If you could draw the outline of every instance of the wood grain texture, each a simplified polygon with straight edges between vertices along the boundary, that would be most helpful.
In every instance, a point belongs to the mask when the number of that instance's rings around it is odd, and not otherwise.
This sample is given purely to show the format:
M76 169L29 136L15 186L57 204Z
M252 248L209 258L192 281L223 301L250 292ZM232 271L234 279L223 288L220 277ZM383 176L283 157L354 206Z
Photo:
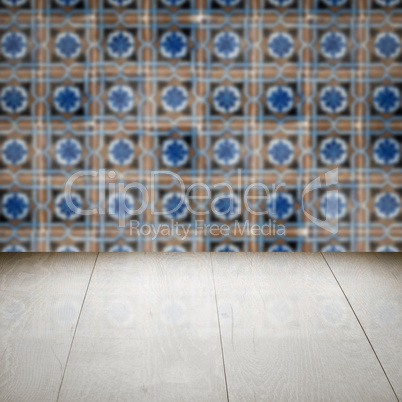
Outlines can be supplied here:
M136 254L103 253L99 257L91 282L79 323L60 394L60 401L222 401L227 400L214 289L209 254L178 253L166 254Z
M0 258L0 400L13 402L18 401L55 401L57 397L77 321L89 280L96 258L96 253L81 254L69 253L31 253L1 253Z
M321 255L308 253L280 254L271 253L263 254L240 253L236 254L212 254L212 263L215 281L229 397L233 401L396 401L395 396L367 340L337 283Z
M359 254L353 253L326 253L325 257L341 286L351 304L371 343L398 397L402 402L402 253L363 253Z

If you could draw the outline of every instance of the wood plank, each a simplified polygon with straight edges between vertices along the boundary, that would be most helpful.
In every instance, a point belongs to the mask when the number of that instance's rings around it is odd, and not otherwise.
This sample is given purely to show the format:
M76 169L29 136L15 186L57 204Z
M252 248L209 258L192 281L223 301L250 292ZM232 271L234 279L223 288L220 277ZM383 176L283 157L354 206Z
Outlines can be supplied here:
M0 401L56 401L77 321L89 280L96 258L96 253L77 254L73 253L1 253L0 259Z
M396 401L395 396L367 340L346 300L322 256L318 254L300 253L240 254L213 254L212 263L215 281L229 397L230 401L287 401L291 400L312 401L351 401L355 400L374 401Z
M104 401L108 400L129 401L220 401L227 400L214 290L210 260L208 254L174 253L170 254L144 253L127 254L101 253L86 298L60 393L60 401Z
M398 397L402 402L402 253L350 253L346 254L340 253L326 253L325 257L334 273L353 308L369 339Z

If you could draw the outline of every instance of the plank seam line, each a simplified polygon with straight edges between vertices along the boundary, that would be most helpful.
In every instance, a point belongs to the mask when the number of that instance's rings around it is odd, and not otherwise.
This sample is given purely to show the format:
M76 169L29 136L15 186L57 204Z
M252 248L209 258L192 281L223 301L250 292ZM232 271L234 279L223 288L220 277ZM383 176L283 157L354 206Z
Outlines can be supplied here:
M227 398L228 402L230 401L229 396L227 380L226 371L225 360L224 355L222 338L220 321L219 314L217 299L217 295L215 282L213 266L212 254L210 253L209 253L213 283L214 287L215 299L216 307L216 311L218 323L219 335L220 339L220 343L222 358L224 375L226 391Z
M342 292L352 311L364 334L382 370L395 396L397 401L399 402L399 399L386 372L373 346L366 332L357 315L350 302L343 289L330 266L323 253L322 252L320 253L326 263L337 283Z
M60 385L58 392L57 401L59 401L60 394L66 371L70 356L77 329L78 327L81 315L88 291L93 274L99 255L99 252L98 252L92 268L91 274L88 282L84 296L79 314L76 325L74 331L67 358Z

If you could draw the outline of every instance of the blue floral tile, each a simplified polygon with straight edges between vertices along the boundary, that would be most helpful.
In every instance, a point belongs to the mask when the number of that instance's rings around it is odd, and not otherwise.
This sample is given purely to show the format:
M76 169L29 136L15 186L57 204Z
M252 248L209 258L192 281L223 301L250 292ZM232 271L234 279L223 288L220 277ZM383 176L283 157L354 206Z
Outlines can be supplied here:
M27 250L26 248L20 245L16 244L17 245L9 245L5 247L0 251L4 252L26 252ZM60 251L62 251L61 249Z
M1 106L2 110L6 113L13 114L19 114L27 109L28 105L28 95L26 90L21 86L7 86L2 89L1 94Z
M169 86L164 88L161 95L162 102L162 106L165 111L174 113L183 111L186 107L188 102L188 96L187 91L185 87L181 86L173 85L175 86Z
M346 248L340 245L332 244L325 246L322 250L322 252L346 252Z
M339 86L326 86L320 90L320 105L322 109L325 113L332 114L338 114L344 111L347 107L348 102L347 101L347 92L343 87Z
M128 58L133 55L135 48L135 41L133 35L126 31L114 31L108 35L107 42L107 52L111 58Z
M73 33L68 32L64 33L60 33L57 37L55 41L55 51L57 55L61 58L69 59L76 58L80 54L82 47L81 42L79 36Z
M377 140L374 144L373 149L373 157L376 164L385 166L388 165L397 165L400 160L401 146L400 142L393 138L387 138L381 138Z
M347 53L347 39L345 35L341 32L331 31L322 36L320 42L321 52L324 57L329 60L335 60L342 59Z
M79 88L74 86L60 86L55 89L53 94L53 98L54 106L57 111L62 114L68 114L77 112L81 105L81 93Z
M217 246L214 251L217 252L238 252L240 251L238 247L234 245L230 244L223 244L218 246Z
M241 204L240 200L238 196L234 194L227 194L223 193L216 196L212 203L212 210L214 214L218 219L225 220L232 220L237 217L241 214Z
M400 40L398 36L391 32L384 32L377 35L374 45L376 53L378 57L386 59L393 58L397 57L400 52Z
M108 97L107 95L108 106L112 112L119 114L120 113L128 113L134 108L135 104L135 98L133 89L129 86L125 85L115 85L108 90Z
M375 0L377 4L378 4L383 7L393 7L400 4L400 0Z
M234 32L222 32L215 36L213 43L215 53L218 58L223 59L233 59L239 56L240 50L240 39L239 35Z
M346 141L341 138L334 137L330 137L322 141L320 145L320 157L322 162L327 165L331 165L338 166L342 165L346 162L348 154L347 144Z
M223 138L218 140L215 144L213 149L215 160L219 165L224 166L233 166L238 164L240 160L240 146L239 142L235 139L229 138Z
M76 193L72 193L69 198L64 193L60 193L55 197L54 204L54 208L55 214L58 219L63 220L69 221L78 219L80 216L78 212L83 206L81 196Z
M3 195L1 204L3 216L10 220L21 220L26 218L29 212L29 200L26 194L18 192L11 193L7 193Z
M82 154L82 148L81 144L78 140L71 138L66 138L60 140L56 142L55 151L56 156L56 160L60 165L65 166L72 166L77 164L81 160Z
M373 105L377 112L382 113L395 113L400 107L400 101L401 95L398 87L394 86L379 86L374 89L373 95Z
M270 216L277 219L281 220L285 220L291 217L294 212L294 200L292 194L283 192L279 192L269 198L267 205Z
M119 194L113 193L109 195L108 202L108 211L113 220L119 220L121 219L126 220L133 216L135 211L136 205L136 201L133 195L128 193Z
M12 31L13 32L6 33L2 38L1 43L1 47L2 53L5 58L13 60L16 59L22 59L26 55L28 48L28 42L25 33Z
M59 252L79 252L80 250L79 251L78 247L68 245L64 245L59 247L58 247L56 251Z
M189 158L189 147L187 143L183 140L178 138L172 138L164 141L162 145L162 159L165 165L169 167L179 167L184 166L187 162Z
M184 252L188 251L184 248L185 247L174 245L170 246L166 246L163 250L163 252Z
M277 244L269 247L267 251L270 252L292 252L293 250L291 247L286 244Z
M81 0L55 0L55 1L59 6L64 7L73 7L77 5L80 1Z
M187 0L162 0L162 3L167 6L175 7L179 7L183 5Z
M386 192L385 193L381 193L376 197L374 202L375 210L376 215L381 218L388 219L394 218L398 215L400 208L400 198L397 194Z
M271 57L280 59L289 58L293 54L294 50L294 41L291 35L283 32L276 32L271 35L268 40L268 51Z
M229 252L247 251L276 252L307 251L339 252L350 251L402 252L402 103L401 67L402 63L402 2L398 0L211 0L200 4L191 0L107 0L103 1L49 0L43 10L38 2L23 0L0 0L0 250L6 252L43 251L75 252L82 251L162 251L171 252L204 251Z
M12 7L19 7L23 5L28 1L26 0L2 0L2 2L5 6Z
M240 91L237 87L233 86L218 86L213 93L213 105L215 109L218 113L225 114L232 114L239 110L241 106L241 95Z
M184 33L177 31L169 31L171 32L166 32L161 36L160 43L160 51L163 57L170 59L179 59L185 57L188 51L188 39Z
M10 165L17 165L22 164L26 161L28 154L27 146L25 142L21 140L17 139L10 139L3 142L2 153L2 158L5 164Z
M291 163L294 158L294 147L291 141L284 139L275 139L270 142L268 146L268 157L271 163L275 165L285 165Z
M347 204L347 198L345 194L340 192L338 193L333 192L329 192L321 198L320 207L321 212L322 216L326 219L340 219L346 216L348 211Z
M387 245L385 246L381 246L376 249L376 252L398 252L400 251L397 247L391 246L387 246Z
M122 245L118 244L113 246L107 251L112 252L130 252L134 251L133 248L127 245Z
M108 0L108 2L111 6L118 7L126 7L133 3L133 0Z
M269 0L269 3L274 6L279 7L287 7L293 3L295 1L293 0Z
M125 165L129 165L133 160L134 156L134 144L129 140L121 138L122 139L117 139L113 141L109 144L109 160L113 163L121 166Z
M267 101L267 106L269 110L273 113L278 114L288 113L292 109L294 105L294 93L292 88L288 86L273 86L268 89L266 97Z
M162 206L163 216L168 219L181 220L185 218L188 214L188 201L187 197L180 193L173 192L169 192L163 196L162 201Z

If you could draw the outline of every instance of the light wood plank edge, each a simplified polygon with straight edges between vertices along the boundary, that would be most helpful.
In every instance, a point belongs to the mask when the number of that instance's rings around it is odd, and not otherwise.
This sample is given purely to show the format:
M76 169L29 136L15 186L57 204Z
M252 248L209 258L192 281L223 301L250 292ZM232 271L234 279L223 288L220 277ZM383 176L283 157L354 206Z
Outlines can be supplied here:
M150 252L128 253L123 254L119 253L102 252L99 256L94 273L94 277L91 282L88 295L84 304L84 310L82 318L78 324L78 330L73 347L78 344L79 340L85 339L88 335L84 335L80 333L81 325L84 320L86 308L90 302L91 297L91 293L96 285L96 278L99 274L104 275L111 272L115 275L120 276L120 269L119 264L114 266L109 271L110 265L115 258L122 257L122 261L131 261L132 269L135 269L135 265L132 260L137 260L135 264L142 264L146 263L148 258L151 260L158 259L164 261L177 259L179 263L192 258L202 259L203 269L207 275L209 283L207 287L211 297L211 309L212 318L216 307L216 300L213 299L215 293L213 287L213 280L212 271L210 265L210 257L205 253L201 253L195 252L191 253L164 253ZM217 343L216 358L221 368L221 372L220 377L224 372L224 366L222 360L222 355L219 356L219 349L220 344ZM63 382L60 395L58 400L65 400L64 389L69 386L67 380ZM72 357L70 360L71 364L68 367L66 378L69 378L69 373L72 369L74 357L74 347L72 350ZM221 393L222 400L228 400L222 383ZM218 321L215 317L216 324L214 329L217 337L220 336L218 329ZM176 268L181 269L185 269L185 264L176 264ZM156 271L152 268L148 272L149 276ZM126 272L123 268L122 272ZM214 341L218 342L218 338Z
M334 271L331 267L329 261L325 257L324 253L320 251L320 253L324 260L330 271L334 277L346 300L352 311L370 346L382 370L395 397L398 402L400 401L394 388L376 351L367 333L358 317L356 312L351 303L334 272ZM381 253L370 253L376 255ZM334 253L328 253L331 254L336 254Z
M85 293L82 302L80 310L75 326L73 335L70 346L65 365L64 364L64 369L60 384L59 386L57 398L56 402L59 401L59 400L64 378L67 368L69 361L70 356L74 341L78 326L80 318L82 313L86 298L91 281L94 272L98 259L100 253L98 252L97 252L90 276L87 285Z
M222 337L221 327L219 314L219 310L217 298L217 293L215 280L215 276L213 266L213 260L212 255L215 254L210 252L209 255L210 266L213 284L214 288L215 302L217 319L219 332L220 343L223 368L224 377L226 390L226 394L227 400L229 402L230 401L229 396L228 384L227 380L226 367L225 362L224 351Z

